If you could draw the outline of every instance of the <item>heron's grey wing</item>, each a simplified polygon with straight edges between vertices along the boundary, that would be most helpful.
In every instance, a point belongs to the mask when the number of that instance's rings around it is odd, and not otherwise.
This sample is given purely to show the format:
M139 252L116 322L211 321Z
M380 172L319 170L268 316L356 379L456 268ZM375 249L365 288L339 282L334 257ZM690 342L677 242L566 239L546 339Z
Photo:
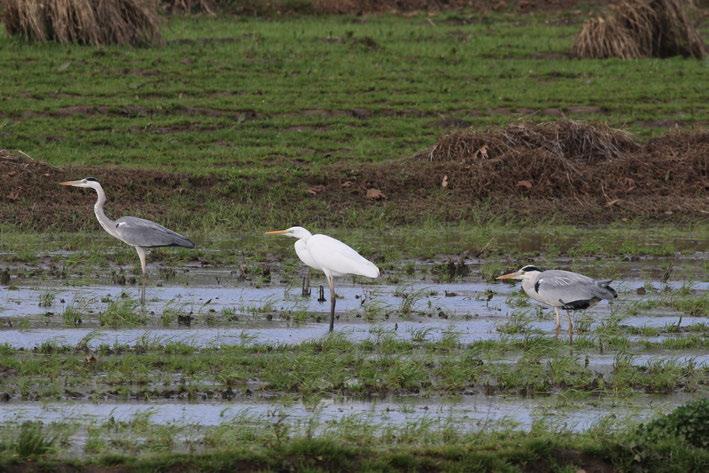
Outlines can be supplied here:
M601 282L596 281L586 276L573 272L557 270L549 270L541 273L534 286L535 290L541 298L551 305L572 309L584 309L602 299L612 299L615 295L615 291L609 290L607 281Z
M117 232L121 239L130 245L134 246L147 248L152 247L177 246L189 248L194 248L195 244L187 238L154 222L136 217L121 217L115 223Z

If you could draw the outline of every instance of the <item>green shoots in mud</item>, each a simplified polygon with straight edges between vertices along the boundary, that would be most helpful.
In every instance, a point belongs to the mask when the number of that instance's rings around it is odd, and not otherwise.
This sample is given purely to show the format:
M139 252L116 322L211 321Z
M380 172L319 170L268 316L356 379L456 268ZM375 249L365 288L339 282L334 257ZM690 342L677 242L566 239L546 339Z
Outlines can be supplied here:
M109 303L106 309L99 317L99 322L101 326L113 328L119 328L143 326L147 323L148 319L137 301L128 298L124 298Z

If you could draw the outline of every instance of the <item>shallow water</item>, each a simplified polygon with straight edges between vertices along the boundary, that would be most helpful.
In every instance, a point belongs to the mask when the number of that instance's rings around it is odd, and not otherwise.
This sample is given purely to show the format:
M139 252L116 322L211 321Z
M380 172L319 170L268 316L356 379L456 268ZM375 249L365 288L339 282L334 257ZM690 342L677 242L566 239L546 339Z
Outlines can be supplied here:
M320 339L328 334L327 323L309 323L296 326L259 328L210 328L134 329L101 330L87 329L41 329L19 330L12 329L0 330L0 343L17 348L30 349L49 342L64 346L75 346L86 337L90 337L87 346L94 348L102 344L115 345L132 345L145 342L164 344L175 342L185 343L197 347L248 344L297 344ZM497 323L493 320L480 319L468 321L452 321L430 320L414 322L406 321L374 323L336 323L336 332L353 341L374 340L384 335L403 340L421 339L421 330L425 330L425 341L439 341L448 334L455 334L461 343L470 343L483 340L497 340L504 338L521 339L526 335L504 335L496 331ZM554 335L554 321L544 321L531 324L550 337ZM631 341L643 340L657 342L665 340L667 336L628 336ZM686 317L682 319L682 326L697 323L705 323L705 319ZM671 321L676 322L676 317Z
M300 288L271 285L260 287L245 284L234 286L204 285L206 281L218 281L224 285L225 270L200 270L193 273L195 280L189 285L170 285L148 288L145 311L154 322L144 328L109 330L99 327L97 317L112 302L125 297L138 298L138 289L104 285L66 286L55 280L0 291L0 321L6 320L0 332L0 343L27 349L49 342L74 346L87 336L92 337L89 346L120 344L132 345L146 339L158 343L181 342L201 346L252 343L275 344L295 344L320 338L327 334L329 302L318 302L318 288L314 286L310 297L302 297ZM508 337L519 338L525 335L502 335L513 313L526 312L528 319L527 329L552 336L554 330L553 313L546 308L543 320L536 317L537 306L514 307L527 299L519 296L520 288L509 284L474 282L437 284L414 282L398 285L360 285L344 279L338 286L336 331L355 341L373 339L384 334L406 340L414 338L435 341L452 332L464 343ZM591 319L590 330L594 329L615 310L646 297L658 297L654 294L643 296L637 295L635 289L647 284L643 280L620 280L613 284L621 294L612 306L604 302L584 312ZM658 308L641 315L624 318L621 323L626 326L662 328L672 325L686 326L706 323L707 318L684 316L666 308ZM160 316L166 308L193 315L195 319L192 328L164 328L158 325ZM77 309L85 320L81 328L63 327L62 313L69 307ZM693 291L709 291L709 281L692 283ZM665 335L651 337L632 335L629 339L661 341ZM684 281L669 281L666 286L676 289L686 285ZM200 320L211 316L214 326L207 327ZM18 326L17 320L31 321L30 328ZM661 288L664 284L653 280L652 287ZM407 303L409 314L402 314ZM294 322L298 314L303 322ZM40 300L48 303L40 308Z
M395 311L401 308L404 294L410 298L412 311L421 312L442 311L450 315L503 315L515 309L507 304L507 299L520 291L520 287L507 284L489 284L480 282L431 284L415 283L396 285L354 285L340 282L337 286L337 313L359 310L365 305L379 304L383 311ZM313 287L311 297L302 297L300 288L280 286L253 287L247 286L221 287L192 285L182 286L148 287L146 295L146 310L160 313L167 303L182 310L197 312L212 309L218 312L224 309L233 309L242 313L252 313L260 310L321 312L329 313L329 302L318 302L318 287ZM41 286L18 286L15 290L0 290L0 317L43 315L48 312L61 313L69 306L101 313L111 301L119 300L123 297L139 299L139 289L116 286L93 286L69 287L53 284L48 284ZM621 280L612 285L622 292L622 300L640 300L639 296L627 291L645 285L642 280ZM695 291L709 291L709 282L696 282L691 285ZM52 304L40 308L40 300L48 294L52 294ZM674 289L682 287L686 283L679 281L670 281L666 285ZM663 287L659 282L653 282L654 287Z
M509 398L501 396L466 396L452 400L430 399L403 399L383 401L322 401L315 406L307 406L301 403L283 404L266 402L187 403L168 402L150 403L74 403L68 402L40 403L16 403L0 404L0 423L20 423L24 421L101 423L110 419L127 422L137 416L149 415L150 422L159 425L172 424L206 426L214 426L236 420L275 422L284 420L291 425L302 427L314 421L319 425L351 419L378 427L393 427L424 422L433 427L452 427L461 431L475 431L492 428L496 425L512 423L518 429L529 430L535 421L543 420L549 424L574 431L585 431L609 415L639 421L668 412L694 397L685 394L669 396L655 396L643 395L621 400L538 398L531 399Z

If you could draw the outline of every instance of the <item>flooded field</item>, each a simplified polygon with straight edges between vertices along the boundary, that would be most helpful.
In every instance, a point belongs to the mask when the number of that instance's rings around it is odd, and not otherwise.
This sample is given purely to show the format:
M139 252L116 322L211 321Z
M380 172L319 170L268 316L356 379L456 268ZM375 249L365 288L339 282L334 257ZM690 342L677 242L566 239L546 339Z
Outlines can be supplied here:
M337 287L337 318L334 336L327 333L329 302L320 296L318 275L313 275L310 295L302 295L300 272L272 270L268 278L249 278L228 269L187 265L169 270L160 264L152 268L144 306L138 302L140 289L134 277L119 267L91 271L93 276L77 275L51 264L5 264L6 284L0 292L0 421L6 434L32 421L68 432L64 442L71 456L90 450L99 437L110 445L118 424L129 430L145 423L144 442L166 429L179 429L171 449L191 452L222 428L281 429L315 435L357 424L381 432L425 427L426 431L486 432L504 429L528 431L538 426L582 433L602 425L645 421L707 394L709 367L707 303L709 283L703 272L705 254L682 260L614 261L609 267L619 299L574 314L576 340L570 345L564 330L560 339L554 337L553 312L529 302L518 286L486 281L502 263L491 261L472 261L463 272L443 261L405 263L386 272L379 284L344 278ZM584 263L591 272L597 263L591 259Z
M641 422L691 400L691 396L677 395L669 399L661 396L638 396L625 402L602 400L589 401L549 399L522 399L481 396L466 396L459 399L429 399L425 400L405 399L366 402L354 400L330 400L308 405L298 402L283 404L267 402L207 403L144 402L124 403L79 404L67 403L16 403L0 405L0 422L22 422L40 420L47 423L58 422L81 422L98 425L110 421L129 422L137 418L144 418L156 425L182 424L199 427L213 427L225 423L246 419L253 423L285 421L294 428L301 429L313 424L321 426L353 419L379 428L404 427L418 423L425 423L430 426L454 428L463 432L472 432L504 425L529 431L535 422L545 421L552 425L576 432L586 430L608 417L622 419L628 417Z

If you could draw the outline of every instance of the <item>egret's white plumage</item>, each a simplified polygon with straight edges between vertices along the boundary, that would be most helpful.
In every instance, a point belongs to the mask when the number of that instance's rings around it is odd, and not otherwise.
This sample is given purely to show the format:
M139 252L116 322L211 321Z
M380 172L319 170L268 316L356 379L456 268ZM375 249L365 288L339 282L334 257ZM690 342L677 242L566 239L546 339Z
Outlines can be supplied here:
M318 234L309 238L306 242L306 248L312 259L323 272L329 273L333 276L343 276L348 274L359 275L371 278L377 278L379 275L379 270L377 266L363 257L357 252L349 246L340 241L326 235Z
M323 272L327 278L331 294L331 310L330 331L333 331L334 323L335 295L333 278L350 274L364 276L370 278L375 278L379 276L379 269L375 264L361 256L358 252L344 243L327 235L319 234L314 235L303 227L292 227L286 230L267 232L267 234L288 236L296 238L295 251L301 261L309 267Z
M560 328L560 316L559 309L564 309L568 311L585 309L594 305L603 299L610 300L618 296L616 292L610 285L611 280L595 280L587 276L573 272L561 270L549 270L543 271L532 265L526 265L516 272L505 274L496 279L501 280L520 280L524 291L529 297L550 307L554 308L556 316L556 331L558 336ZM569 313L569 334L571 337L573 328L571 317Z

